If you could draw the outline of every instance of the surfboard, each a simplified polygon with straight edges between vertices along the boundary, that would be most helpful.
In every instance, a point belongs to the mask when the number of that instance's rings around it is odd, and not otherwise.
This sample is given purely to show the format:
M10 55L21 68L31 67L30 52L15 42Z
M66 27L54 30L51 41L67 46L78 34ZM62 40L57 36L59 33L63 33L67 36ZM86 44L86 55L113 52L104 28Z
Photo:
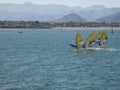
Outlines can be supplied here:
M118 50L114 48L98 48L100 47L96 48L92 47L93 48L86 48L86 50L90 50L99 51L112 51L113 52L120 51L120 50Z
M105 50L105 48L101 48L97 47L99 48L90 47L85 49L88 50Z

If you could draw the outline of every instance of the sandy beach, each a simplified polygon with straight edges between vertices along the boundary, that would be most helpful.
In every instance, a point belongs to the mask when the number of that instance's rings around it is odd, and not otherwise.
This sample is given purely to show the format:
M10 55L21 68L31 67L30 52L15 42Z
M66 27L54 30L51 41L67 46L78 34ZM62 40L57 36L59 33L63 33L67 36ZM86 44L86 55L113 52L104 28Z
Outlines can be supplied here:
M54 29L58 29L71 30L112 30L112 27L58 27L56 28L52 28ZM120 27L113 27L113 30L120 30Z
M54 28L50 28L50 29L59 30L112 30L112 27L58 27ZM37 29L42 30L42 28L41 28L0 28L0 30L39 30ZM120 30L120 27L113 27L113 30ZM48 27L48 29L49 29L49 28Z

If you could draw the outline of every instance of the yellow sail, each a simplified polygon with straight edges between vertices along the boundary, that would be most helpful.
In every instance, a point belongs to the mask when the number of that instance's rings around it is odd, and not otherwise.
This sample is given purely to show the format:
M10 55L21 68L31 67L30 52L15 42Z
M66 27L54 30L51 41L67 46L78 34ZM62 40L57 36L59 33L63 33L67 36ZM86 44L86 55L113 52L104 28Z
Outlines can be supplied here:
M96 33L94 32L90 34L86 41L88 43L94 41L95 41L96 37Z
M100 40L101 38L101 36L102 32L100 32L96 35L96 39Z
M79 44L82 40L82 35L79 33L77 33L76 36L76 45L78 45L78 42Z
M106 40L107 38L107 33L106 32L102 32L101 36L101 40Z
M99 32L96 37L96 39L101 40L106 40L107 38L107 33L103 31L104 32Z

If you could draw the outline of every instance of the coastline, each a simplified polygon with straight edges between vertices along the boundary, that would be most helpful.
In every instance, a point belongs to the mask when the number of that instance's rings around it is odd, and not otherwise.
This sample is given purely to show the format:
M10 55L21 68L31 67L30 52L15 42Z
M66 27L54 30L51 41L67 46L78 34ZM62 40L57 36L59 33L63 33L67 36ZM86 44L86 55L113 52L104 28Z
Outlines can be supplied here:
M47 29L51 30L49 29L58 30L112 30L112 27L57 27L55 28L0 28L0 30L31 30L29 29L34 30L39 30ZM120 27L113 27L113 30L120 30Z
M112 30L112 27L59 27L55 28L52 29L57 29L55 30L59 29L63 30L61 29L66 30ZM120 27L113 27L113 30L120 30Z
M58 28L52 28L57 30L58 29L73 30L112 30L112 27L56 27ZM120 30L120 27L113 27L113 30Z

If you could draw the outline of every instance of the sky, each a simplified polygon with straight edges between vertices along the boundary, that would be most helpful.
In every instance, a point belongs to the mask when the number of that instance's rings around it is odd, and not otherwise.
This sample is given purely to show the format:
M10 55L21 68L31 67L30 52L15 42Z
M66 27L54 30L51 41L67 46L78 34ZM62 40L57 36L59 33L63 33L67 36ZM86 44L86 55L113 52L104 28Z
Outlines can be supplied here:
M120 0L0 0L0 3L12 3L21 4L26 2L30 2L36 4L43 4L41 5L46 4L54 4L63 5L72 6L76 6L87 7L93 5L103 5L107 7L120 7Z

